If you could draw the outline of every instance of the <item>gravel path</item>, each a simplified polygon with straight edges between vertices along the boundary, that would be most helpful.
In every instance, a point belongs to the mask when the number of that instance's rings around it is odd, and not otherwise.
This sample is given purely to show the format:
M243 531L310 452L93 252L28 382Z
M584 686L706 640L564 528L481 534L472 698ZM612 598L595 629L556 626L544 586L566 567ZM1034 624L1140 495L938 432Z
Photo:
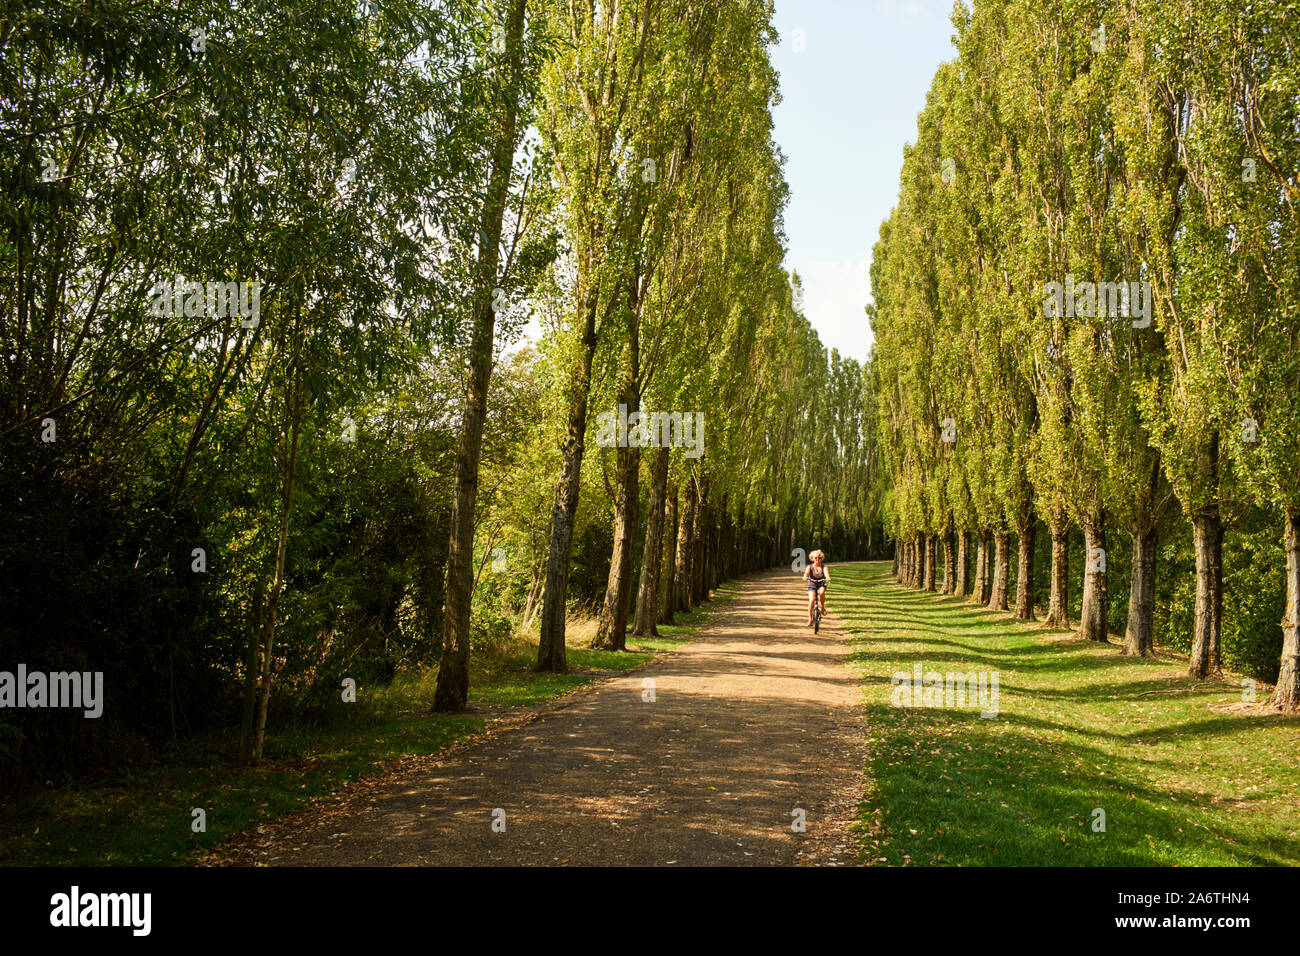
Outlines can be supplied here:
M805 627L806 594L787 570L746 577L737 596L689 643L641 669L564 699L534 719L438 757L424 767L344 789L331 806L306 811L231 840L206 861L259 865L746 865L853 864L856 857L849 831L862 791L864 732L859 680L844 663L848 646L833 613L834 593L820 635ZM797 809L804 811L806 832L793 832Z

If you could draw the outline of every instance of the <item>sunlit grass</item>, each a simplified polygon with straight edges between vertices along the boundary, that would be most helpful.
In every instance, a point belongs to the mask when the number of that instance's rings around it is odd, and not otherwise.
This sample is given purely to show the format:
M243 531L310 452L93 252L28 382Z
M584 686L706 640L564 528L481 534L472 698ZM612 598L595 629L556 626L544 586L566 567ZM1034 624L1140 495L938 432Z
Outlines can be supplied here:
M1209 705L1241 701L1241 682L1190 682L1182 659L1148 660L1120 656L1118 644L1094 644L931 593L913 591L893 583L887 562L837 567L836 613L855 641L851 660L864 676L869 740L868 789L861 811L863 857L888 864L1205 866L1300 863L1300 718L1217 713ZM891 706L891 676L921 663L926 671L999 672L998 715L984 720L975 709L911 709ZM1105 811L1105 832L1093 831L1096 809Z

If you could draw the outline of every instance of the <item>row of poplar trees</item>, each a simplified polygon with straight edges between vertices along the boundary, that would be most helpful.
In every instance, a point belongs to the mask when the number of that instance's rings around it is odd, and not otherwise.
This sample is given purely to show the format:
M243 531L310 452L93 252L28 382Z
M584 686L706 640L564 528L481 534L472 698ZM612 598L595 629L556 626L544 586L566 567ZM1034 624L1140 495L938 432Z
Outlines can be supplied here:
M779 94L767 47L777 41L767 0L721 4L696 0L644 0L638 3L557 3L545 14L550 54L539 64L534 112L513 122L516 137L533 127L547 165L546 197L535 215L536 228L560 235L563 251L532 295L544 320L541 353L561 445L542 573L530 591L525 617L538 605L538 669L566 670L566 622L573 605L568 583L582 488L598 465L612 504L612 549L594 646L622 650L629 634L654 635L657 624L700 602L726 577L788 561L794 548L824 541L856 555L877 546L879 495L865 368L826 351L798 307L800 285L784 268L782 158L771 137L771 107ZM483 273L455 491L444 632L435 708L456 711L468 698L473 592L486 549L475 546L476 439L492 363L491 262ZM664 442L599 444L601 415L665 412L699 423L690 448Z
M1295 237L1300 221L1300 27L1291 4L1216 5L1184 0L981 0L953 11L958 57L939 68L904 161L899 204L882 226L872 268L875 385L881 448L889 483L885 514L899 545L899 574L912 584L965 595L1033 620L1035 543L1040 522L1049 529L1051 545L1047 624L1067 626L1068 532L1079 528L1085 541L1080 634L1107 640L1107 533L1121 530L1133 543L1124 653L1152 654L1159 534L1179 508L1194 538L1196 589L1189 676L1219 673L1223 614L1222 545L1225 528L1246 508L1264 509L1277 532L1274 568L1286 577L1280 670L1271 704L1285 710L1300 708L1300 264ZM1011 561L1017 560L1016 594L1008 594Z

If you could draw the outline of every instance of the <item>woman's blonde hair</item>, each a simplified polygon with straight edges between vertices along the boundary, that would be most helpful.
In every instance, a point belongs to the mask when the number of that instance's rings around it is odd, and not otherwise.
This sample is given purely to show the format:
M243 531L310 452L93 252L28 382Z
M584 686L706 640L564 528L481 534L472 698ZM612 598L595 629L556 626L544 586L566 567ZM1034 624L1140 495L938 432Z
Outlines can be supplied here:
M820 556L824 561L825 557L825 553L821 549L817 549L810 553L809 558L814 560Z

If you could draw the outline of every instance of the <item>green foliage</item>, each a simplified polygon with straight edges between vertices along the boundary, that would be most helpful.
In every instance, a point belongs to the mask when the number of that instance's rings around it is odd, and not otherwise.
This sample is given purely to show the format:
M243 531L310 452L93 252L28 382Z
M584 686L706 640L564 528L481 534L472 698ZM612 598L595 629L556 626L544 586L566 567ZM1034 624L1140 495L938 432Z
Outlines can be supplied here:
M1031 519L1108 534L1109 628L1125 629L1131 538L1157 528L1165 548L1157 565L1158 631L1179 647L1189 639L1190 518L1225 524L1225 589L1252 578L1268 582L1248 596L1225 597L1222 658L1257 675L1276 673L1284 555L1275 530L1296 508L1300 376L1294 315L1300 130L1295 96L1300 70L1280 7L1207 8L1196 3L984 0L953 10L958 58L940 67L902 163L898 206L881 226L872 266L873 376L887 528L896 541L961 529L995 531L1025 528ZM1144 305L1130 293L1128 311L1106 306L1051 309L1047 285L1118 281L1150 288ZM1069 562L1077 578L1087 559L1076 551ZM950 419L957 440L945 443L941 424Z

